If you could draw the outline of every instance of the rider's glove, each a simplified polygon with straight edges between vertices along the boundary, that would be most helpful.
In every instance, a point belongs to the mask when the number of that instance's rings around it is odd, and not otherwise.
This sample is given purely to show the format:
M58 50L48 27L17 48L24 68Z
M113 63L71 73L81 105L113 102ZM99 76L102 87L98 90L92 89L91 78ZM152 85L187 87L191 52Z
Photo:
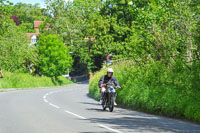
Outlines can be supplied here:
M101 87L105 87L105 84L101 84Z
M119 86L116 87L119 89L121 89L121 87Z

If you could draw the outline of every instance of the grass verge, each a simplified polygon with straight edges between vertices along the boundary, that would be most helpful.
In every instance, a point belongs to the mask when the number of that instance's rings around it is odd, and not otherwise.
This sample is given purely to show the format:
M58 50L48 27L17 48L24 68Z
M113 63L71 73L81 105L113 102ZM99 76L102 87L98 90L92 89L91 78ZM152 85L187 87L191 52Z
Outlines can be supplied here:
M3 71L4 77L5 78L0 78L0 89L15 88L31 88L42 87L46 87L61 86L73 83L73 82L68 80L64 77L60 76L57 80L54 80L51 78L43 76L44 77L35 76L29 75L31 74L23 73L13 73L5 71Z
M117 91L117 101L121 106L129 108L146 112L178 118L182 118L194 121L200 123L200 68L198 63L189 66L190 69L184 65L179 62L174 63L170 68L165 66L160 62L151 61L147 63L138 65L131 62L121 62L120 64L111 66L115 72L114 74L120 82L122 89ZM99 94L98 81L102 75L106 73L105 68L93 74L95 75L90 79L89 90L89 95L93 97L98 100L99 98Z

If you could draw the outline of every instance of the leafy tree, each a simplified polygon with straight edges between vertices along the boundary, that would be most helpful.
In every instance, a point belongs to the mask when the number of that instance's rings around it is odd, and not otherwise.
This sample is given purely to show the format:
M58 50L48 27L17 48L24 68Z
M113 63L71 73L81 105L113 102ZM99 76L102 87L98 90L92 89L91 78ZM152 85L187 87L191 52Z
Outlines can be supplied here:
M57 34L62 38L64 42L69 48L72 54L74 61L72 72L73 70L74 74L87 73L91 70L94 65L92 61L93 55L91 51L92 51L92 47L90 45L94 44L92 42L83 41L85 36L91 36L95 34L91 34L86 30L89 29L89 23L93 15L94 16L98 13L98 9L100 5L100 1L98 0L94 1L90 0L86 1L76 0L72 2L66 2L63 0L57 0L51 1L47 0L47 10L50 14L51 18L48 22L49 23L51 28L48 32L48 34Z
M44 12L44 9L40 8L39 4L37 3L33 5L32 4L18 3L13 6L13 11L11 12L12 14L17 16L19 19L21 23L32 23L37 20L44 21L46 19L46 15L45 17L43 10ZM31 26L30 28L32 28Z
M52 77L56 77L67 72L67 70L70 70L72 65L73 61L68 49L64 44L60 38L56 35L46 35L48 36L41 35L39 39L38 45L39 55L38 66L40 69L41 74Z
M13 21L16 23L17 27L20 23L20 22L17 16L13 16L9 17L14 20Z
M26 33L22 32L24 31L19 28L21 27L17 27L15 23L11 21L12 22L7 21L10 23L5 24L8 26L6 30L6 31L0 38L0 61L1 59L0 66L4 69L10 71L16 71L27 72L30 64L31 64L32 62L33 64L37 54L34 47L29 45L28 40ZM7 19L9 19L8 17Z
M0 67L1 67L6 70L11 71L29 72L29 65L32 63L34 63L34 61L37 55L35 48L29 45L27 36L23 29L19 28L21 27L16 26L16 23L11 19L10 18L12 11L13 8L11 3L7 2L5 2L1 0L0 3L0 50Z

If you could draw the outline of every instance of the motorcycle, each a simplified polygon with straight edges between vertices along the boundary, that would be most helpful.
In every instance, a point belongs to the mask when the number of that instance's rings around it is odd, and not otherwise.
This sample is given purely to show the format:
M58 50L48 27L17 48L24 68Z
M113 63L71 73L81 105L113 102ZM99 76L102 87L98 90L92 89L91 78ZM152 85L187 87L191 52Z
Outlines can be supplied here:
M113 91L115 88L115 87L114 83L110 82L106 83L105 86L106 90L103 96L103 97L102 101L103 99L102 106L103 110L106 110L106 108L109 108L109 111L112 112L114 108L114 105L116 93L117 92Z

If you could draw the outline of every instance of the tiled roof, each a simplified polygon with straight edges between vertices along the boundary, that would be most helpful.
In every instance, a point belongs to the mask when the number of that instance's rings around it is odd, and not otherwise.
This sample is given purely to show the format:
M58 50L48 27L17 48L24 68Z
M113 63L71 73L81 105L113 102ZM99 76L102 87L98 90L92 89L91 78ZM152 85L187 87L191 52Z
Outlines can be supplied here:
M41 23L42 25L43 21L34 21L34 28L38 28L40 25Z

